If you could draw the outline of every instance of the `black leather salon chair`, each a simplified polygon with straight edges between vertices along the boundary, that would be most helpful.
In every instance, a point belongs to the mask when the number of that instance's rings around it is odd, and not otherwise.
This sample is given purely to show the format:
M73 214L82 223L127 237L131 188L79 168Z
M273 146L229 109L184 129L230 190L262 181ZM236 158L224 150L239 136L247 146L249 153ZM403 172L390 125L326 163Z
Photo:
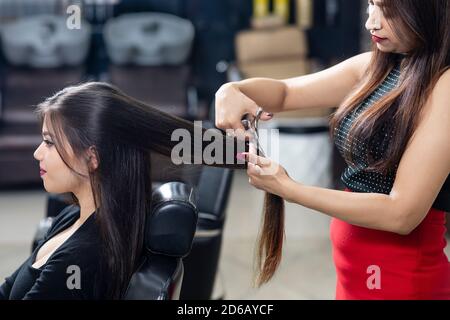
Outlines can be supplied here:
M180 300L208 300L213 298L213 293L215 280L218 275L218 268L220 257L224 226L226 217L226 210L229 198L233 175L233 170L227 169L208 167L203 167L196 190L200 196L198 203L199 214L196 231L191 252L184 260L185 274L182 287Z
M153 209L147 220L145 230L145 242L146 252L140 266L131 279L128 289L125 295L125 300L172 300L179 299L183 276L183 264L182 259L190 252L197 222L198 213L196 207L194 190L185 184L179 182L165 183L153 192Z

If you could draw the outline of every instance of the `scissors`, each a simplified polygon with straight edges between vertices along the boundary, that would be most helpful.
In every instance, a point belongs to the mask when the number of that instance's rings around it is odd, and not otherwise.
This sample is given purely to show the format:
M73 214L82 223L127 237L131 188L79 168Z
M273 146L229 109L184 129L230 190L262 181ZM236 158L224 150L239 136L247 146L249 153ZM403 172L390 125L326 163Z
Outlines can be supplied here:
M263 109L259 106L256 115L252 117L250 114L246 114L243 118L241 122L247 132L250 132L250 142L254 144L256 147L257 155L264 157L266 157L265 153L263 150L259 141L258 128L259 121L263 113Z

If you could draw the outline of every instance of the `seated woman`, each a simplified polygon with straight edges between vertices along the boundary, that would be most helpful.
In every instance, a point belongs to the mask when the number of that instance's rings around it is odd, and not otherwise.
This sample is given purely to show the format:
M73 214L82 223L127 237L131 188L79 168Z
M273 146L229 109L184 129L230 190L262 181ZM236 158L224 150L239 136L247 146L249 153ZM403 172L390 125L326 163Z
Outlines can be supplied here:
M150 150L169 156L176 142L170 140L173 130L183 128L192 134L195 128L192 123L159 111L127 96L109 84L92 82L67 88L49 98L38 106L38 113L42 121L43 141L33 155L40 163L40 172L46 191L54 193L72 193L76 204L64 209L54 221L45 238L32 254L0 288L0 299L119 299L123 297L131 277L136 268L143 249L144 221L146 214L151 208L152 179L150 173ZM211 165L235 168L245 168L244 164L221 164L215 163ZM225 142L236 140L224 136Z

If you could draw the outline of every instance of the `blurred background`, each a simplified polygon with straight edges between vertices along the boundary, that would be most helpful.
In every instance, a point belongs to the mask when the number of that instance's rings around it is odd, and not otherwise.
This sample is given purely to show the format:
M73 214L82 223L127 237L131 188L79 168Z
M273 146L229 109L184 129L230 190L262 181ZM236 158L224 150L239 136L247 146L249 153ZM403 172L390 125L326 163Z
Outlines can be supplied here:
M367 0L95 0L75 1L53 0L0 0L0 282L14 271L30 254L34 241L47 218L56 215L66 204L65 195L47 194L42 186L38 164L33 158L33 152L41 141L41 129L33 111L35 105L66 86L86 81L105 81L113 84L132 96L160 109L189 120L203 120L205 126L214 126L214 94L223 83L253 77L289 78L322 70L361 52L369 50L370 40L364 28ZM334 299L335 275L328 232L329 220L327 216L300 206L287 205L286 241L280 270L269 284L259 289L252 288L253 252L261 217L263 193L250 187L245 172L206 168L175 168L169 160L154 154L154 182L182 181L198 189L200 214L191 254L184 259L185 272L181 294L181 299ZM264 126L280 130L280 162L294 179L306 184L339 189L344 188L339 180L344 164L328 135L328 120L333 109L306 110L278 115Z

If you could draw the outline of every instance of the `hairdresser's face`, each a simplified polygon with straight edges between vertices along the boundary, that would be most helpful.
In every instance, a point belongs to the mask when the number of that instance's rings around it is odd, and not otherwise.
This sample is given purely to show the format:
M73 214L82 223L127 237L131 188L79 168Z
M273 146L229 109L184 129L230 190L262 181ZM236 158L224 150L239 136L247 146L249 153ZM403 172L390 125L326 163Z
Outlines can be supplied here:
M55 143L53 134L48 129L44 120L44 124L42 130L43 142L38 147L34 153L35 159L39 161L41 178L42 178L46 191L53 193L61 193L72 192L76 194L83 188L88 181L88 179L81 177L73 172L63 161L54 144ZM87 169L83 167L75 161L72 149L66 141L61 141L62 145L68 154L69 156L68 162L70 166L80 173L87 174Z
M367 12L369 16L366 22L365 27L370 33L372 37L372 41L376 43L378 49L383 52L390 53L399 53L401 54L409 52L410 50L406 44L405 39L399 39L397 35L393 32L392 25L395 23L391 20L387 19L383 13L381 0L368 0L368 8Z

